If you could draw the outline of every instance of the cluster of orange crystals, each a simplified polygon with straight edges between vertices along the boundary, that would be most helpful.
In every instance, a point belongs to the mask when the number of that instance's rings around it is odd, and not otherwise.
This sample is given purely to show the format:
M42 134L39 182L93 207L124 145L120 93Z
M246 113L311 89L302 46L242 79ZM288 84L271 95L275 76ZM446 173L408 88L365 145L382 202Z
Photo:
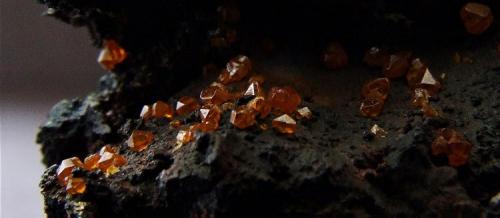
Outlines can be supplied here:
M433 155L446 155L450 166L456 167L464 165L468 161L472 147L472 144L466 140L464 136L453 129L444 128L438 130L437 136L433 142L431 147Z
M107 176L111 175L119 171L119 167L124 165L128 162L124 156L118 154L116 148L107 145L102 147L98 153L92 154L85 158L83 163L78 157L67 158L63 160L59 166L57 170L57 177L60 184L65 187L67 193L72 195L85 193L86 188L85 179L81 177L74 177L72 172L76 168L80 168L89 171L100 170Z
M438 94L441 87L441 82L433 76L428 67L418 58L411 59L411 54L407 52L401 52L389 55L388 51L375 47L371 47L366 53L363 61L368 65L374 67L382 67L383 71L384 77L367 82L362 89L362 95L363 99L361 103L360 110L361 114L366 117L376 117L382 112L384 103L387 97L390 86L390 79L394 79L406 76L407 83L412 93L412 105L421 108L425 116L434 117L439 115L437 110L432 107L429 102L429 98Z
M216 131L219 127L220 120L224 111L231 111L230 118L230 123L238 129L245 129L257 124L263 130L268 129L264 119L271 114L278 116L271 123L272 127L278 132L286 134L293 134L296 130L296 119L308 119L313 115L308 107L298 108L301 103L301 97L292 87L273 87L266 93L263 86L264 78L259 75L254 75L249 78L247 83L238 83L249 75L252 68L252 64L249 58L242 55L240 55L230 60L222 70L216 82L213 83L201 91L199 99L190 96L186 96L179 98L174 107L162 101L158 101L152 105L145 105L140 115L142 119L158 118L162 117L170 120L170 125L175 128L180 128L176 139L178 145L186 144L194 139L197 131L206 132ZM185 124L174 116L185 116L194 112L197 112L200 122ZM145 149L139 145L138 151Z

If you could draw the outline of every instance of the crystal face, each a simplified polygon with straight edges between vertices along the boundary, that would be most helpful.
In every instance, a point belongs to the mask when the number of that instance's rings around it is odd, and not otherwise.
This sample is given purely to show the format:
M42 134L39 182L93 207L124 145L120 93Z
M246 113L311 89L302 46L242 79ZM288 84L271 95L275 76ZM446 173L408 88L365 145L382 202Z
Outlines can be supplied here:
M379 78L368 82L363 86L362 91L362 96L366 98L371 97L378 98L384 100L387 98L389 92L390 86L390 80L386 78Z
M109 70L113 70L115 66L116 65L122 62L126 59L127 55L126 51L121 47L118 44L115 40L105 40L104 43L103 47L100 52L97 60L104 69Z
M247 104L248 108L252 109L254 111L259 114L259 118L263 119L264 118L268 116L271 111L271 107L269 103L264 97L258 96L253 99Z
M200 105L196 99L196 98L188 96L183 96L177 101L176 108L176 113L179 115L185 115L190 113L193 112L198 109Z
M153 140L153 136L152 132L148 131L138 130L134 130L130 136L127 142L129 148L134 151L142 151L147 148L152 141Z
M467 163L472 149L472 144L466 140L464 136L455 130L446 128L438 130L437 136L433 142L431 146L433 155L439 155L443 154L448 157L448 161L450 166L457 167L461 166Z
M433 96L437 95L439 91L441 88L441 84L431 73L428 69L426 69L422 78L418 84L417 85L418 88L422 88L427 90L429 94L429 95Z
M79 158L75 157L71 157L73 158L63 159L57 170L57 177L60 184L65 185L67 184L67 179L71 177L71 173L74 168L77 167L83 167L83 163L81 162Z
M333 42L328 45L323 55L323 61L325 66L329 69L338 69L344 67L348 64L348 56L341 44L334 42Z
M297 128L297 124L296 122L293 118L286 114L284 114L276 118L272 121L272 125L275 130L281 133L287 134L291 134L295 133Z
M173 118L175 112L171 105L168 104L162 101L156 101L151 107L151 116L157 118L165 117L166 118L170 120Z
M219 105L226 102L227 101L231 98L230 94L223 84L218 83L214 83L208 87L203 90L200 94L200 99L205 103Z
M232 59L226 64L226 68L222 71L218 79L218 81L222 83L223 84L227 84L240 81L241 80L248 75L248 74L251 70L252 66L252 64L250 60L247 56L241 55L238 56Z
M231 112L230 121L234 126L240 129L244 129L249 127L255 124L255 113L250 109L244 106L243 106L236 109Z
M304 107L297 110L297 112L298 116L303 119L310 119L312 118L312 114L311 110L307 107Z
M463 6L460 12L460 16L465 28L468 33L478 35L483 33L489 28L492 23L494 19L490 8L486 5L480 3L470 2Z

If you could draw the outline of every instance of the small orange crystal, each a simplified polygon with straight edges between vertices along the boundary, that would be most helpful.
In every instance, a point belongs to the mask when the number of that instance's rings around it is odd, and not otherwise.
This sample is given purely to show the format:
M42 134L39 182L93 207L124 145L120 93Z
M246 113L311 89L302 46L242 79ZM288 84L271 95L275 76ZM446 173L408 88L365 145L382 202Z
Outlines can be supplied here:
M57 177L60 184L65 185L67 182L68 177L70 177L73 169L76 167L83 167L83 164L78 157L71 157L73 158L64 159L59 166L56 172L57 172Z
M152 132L148 131L138 130L134 130L130 136L127 142L129 148L134 151L142 151L147 148L152 141L153 140L153 136Z
M382 112L384 104L384 101L381 99L372 97L368 97L363 100L360 107L360 111L363 116L372 118L376 117Z
M230 83L239 81L248 75L252 67L252 63L248 57L243 55L240 55L232 59L226 64L226 68L222 71L218 79L218 81L222 83L223 84L228 84Z
M383 72L385 77L391 78L391 79L400 77L407 73L409 66L410 66L409 59L410 56L409 53L399 52L401 53L390 55L386 60L384 63L383 68Z
M147 119L151 118L152 114L152 110L151 106L147 105L144 105L141 111L140 116L143 119Z
M439 130L436 138L433 142L431 147L433 155L437 155L444 154L448 156L448 161L450 166L457 167L466 164L469 158L472 147L472 144L466 140L464 136L453 129L444 128Z
M348 64L348 56L341 44L336 42L333 42L328 45L323 55L323 61L325 65L328 69L338 69L344 67Z
M297 112L298 116L303 119L311 119L312 117L312 113L308 107L304 107L297 110Z
M100 160L101 156L98 154L93 154L91 155L90 155L84 159L84 169L91 171L97 169L98 165L98 161Z
M460 15L466 30L470 33L475 35L481 34L487 30L493 21L493 17L492 13L490 9L487 5L482 4L473 2L470 2L463 6L460 12Z
M191 128L184 130L180 130L177 135L176 138L178 146L179 145L183 145L190 142L194 139L195 133L193 129Z
M248 102L247 106L251 109L258 113L261 119L267 117L271 111L271 107L268 101L265 100L265 98L261 96L257 96L249 102Z
M202 120L198 127L198 129L204 132L208 132L216 130L219 127L219 123L222 111L217 105L205 105L200 109L200 113Z
M264 91L259 82L251 82L247 89L246 90L243 94L243 96L262 96L264 95Z
M273 109L276 109L284 113L293 113L301 102L301 98L299 94L292 88L288 86L286 87L273 87L269 92L268 97L267 99Z
M110 146L112 145L106 145L104 146L100 149L100 150L99 154L101 155L105 152L116 153L118 152L116 147Z
M366 98L371 97L378 98L384 100L387 98L390 86L390 80L387 78L378 78L376 79L368 82L363 86L362 91L362 96Z
M231 98L230 94L223 84L218 83L214 83L208 87L201 92L200 94L200 98L203 102L211 104L219 105L227 101Z
M104 69L109 70L113 70L116 64L118 64L122 62L126 59L127 54L125 50L121 47L118 44L115 40L106 40L105 39L103 48L101 50L97 60Z
M369 66L374 67L382 67L389 57L387 50L376 47L371 47L365 54L363 61L365 63Z
M276 118L272 121L272 125L274 129L281 133L290 134L291 134L295 133L297 126L296 122L293 118L286 114L284 114Z
M78 178L74 177L76 178L70 178L66 186L66 192L71 195L82 194L85 192L86 188L86 184L84 179L82 178Z
M422 107L427 104L429 104L429 95L426 89L419 88L415 88L412 95L412 105L416 107Z
M199 104L196 98L188 96L182 96L177 102L176 107L176 111L178 115L185 115L190 113L198 109L199 108Z
M158 118L164 117L170 120L171 119L173 118L175 112L174 111L172 107L168 104L162 101L156 101L152 106L152 111L151 116Z
M427 68L424 73L420 81L417 85L418 88L422 88L427 90L429 94L429 95L433 96L437 95L441 87L441 83L436 79L435 78Z
M231 112L230 121L233 125L240 129L244 129L254 125L255 121L255 113L250 109L244 106L241 106Z

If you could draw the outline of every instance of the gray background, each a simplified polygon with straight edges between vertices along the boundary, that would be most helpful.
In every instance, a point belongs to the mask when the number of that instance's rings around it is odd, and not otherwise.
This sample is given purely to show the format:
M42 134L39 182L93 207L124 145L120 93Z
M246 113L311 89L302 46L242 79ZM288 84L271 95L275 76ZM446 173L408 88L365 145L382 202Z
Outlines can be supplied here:
M21 218L44 217L42 199L38 186L39 180L44 168L40 161L41 157L38 147L34 142L37 126L46 120L46 116L52 105L61 99L84 95L96 86L98 77L104 72L96 62L97 50L90 45L89 37L85 29L77 29L52 18L39 16L46 8L36 3L36 0L0 0L0 172L0 218Z

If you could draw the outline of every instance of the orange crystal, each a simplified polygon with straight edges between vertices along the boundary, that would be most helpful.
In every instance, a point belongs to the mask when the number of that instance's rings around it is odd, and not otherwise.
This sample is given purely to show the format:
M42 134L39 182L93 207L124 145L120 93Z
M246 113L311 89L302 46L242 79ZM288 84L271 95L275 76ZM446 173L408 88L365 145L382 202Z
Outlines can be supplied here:
M268 101L266 101L264 97L260 96L257 96L249 102L248 102L247 106L251 109L258 113L261 119L267 117L271 111L271 107Z
M195 133L193 129L194 128L190 128L185 130L180 130L177 135L176 138L178 146L179 145L183 145L190 142L194 139Z
M147 105L144 105L141 111L140 116L143 119L147 119L151 118L152 114L152 110L151 106Z
M196 99L196 98L188 96L182 96L177 102L176 107L176 111L178 115L185 115L190 113L198 109L200 105Z
M473 2L470 2L463 6L460 12L460 15L466 30L470 33L475 35L481 34L487 30L493 21L493 17L492 13L490 9L487 5L482 4Z
M71 177L72 170L76 167L83 167L83 164L78 157L71 157L73 158L64 159L59 166L56 172L57 172L57 177L60 184L65 185L67 182L68 177Z
M214 131L215 130L219 127L219 123L221 116L222 110L216 105L205 105L200 109L200 113L202 120L200 124L198 125L198 129L204 132Z
M333 42L328 45L323 55L323 61L325 65L328 69L338 69L344 67L348 64L348 56L341 44L336 42Z
M382 67L389 57L387 50L376 47L371 47L365 54L363 60L363 62L372 67Z
M130 136L127 142L129 148L134 151L142 151L147 148L152 141L153 140L153 136L152 132L148 131L138 130L134 130Z
M228 84L230 83L239 81L246 77L251 70L252 66L252 64L250 60L247 56L241 55L238 56L232 59L226 64L226 68L222 71L218 79L218 81L222 83L223 84Z
M411 66L406 76L407 81L408 85L412 88L416 87L421 80L427 69L427 66L418 58L416 58L412 60Z
M426 89L419 88L415 88L417 89L414 89L412 97L412 105L416 107L422 107L427 104L429 104L428 97L429 99L429 95Z
M246 90L243 94L243 96L262 96L264 95L264 91L261 86L259 82L251 82L247 89Z
M168 104L162 101L156 101L152 106L152 111L151 115L154 117L159 118L164 117L170 120L171 119L173 118L174 114L175 113L173 108Z
M362 91L362 96L366 98L371 97L378 98L384 100L387 98L390 86L390 80L387 78L378 78L376 79L368 82L363 86Z
M250 109L244 106L241 106L231 112L230 121L234 126L240 129L244 129L249 127L255 124L255 113Z
M436 138L433 142L431 147L433 155L438 155L442 154L447 155L448 159L449 165L455 167L461 166L467 163L472 149L472 144L466 140L464 136L453 129L444 128L439 130Z
M295 133L297 126L296 122L293 118L286 114L284 114L276 118L272 121L272 125L274 129L281 133L290 134L291 134Z
M74 177L76 178L70 178L66 186L66 192L71 195L82 194L85 192L86 188L86 184L84 179L82 178L78 178Z
M384 63L383 68L383 72L385 77L391 78L391 79L400 77L407 73L408 69L410 65L409 60L410 55L408 53L400 52L402 53L394 54L389 56Z
M101 50L97 60L104 69L109 70L113 70L116 64L118 64L122 62L126 59L127 55L126 51L121 47L118 44L115 40L106 40L105 39L103 48Z
M273 87L269 92L268 97L267 99L273 109L276 109L284 113L293 113L301 102L301 98L299 94L293 88L286 86L288 87Z
M383 111L384 101L381 99L372 97L368 97L363 100L360 107L360 111L363 116L372 118L376 117Z
M303 119L311 119L312 117L312 113L308 107L304 107L297 110L297 112L298 116Z
M84 159L84 166L83 166L86 170L90 171L94 170L98 168L98 161L99 161L101 157L100 154L93 154L91 155L90 155Z
M218 83L214 83L208 87L201 92L200 95L200 99L205 103L214 104L219 105L227 101L231 98L230 94L223 84Z
M104 146L100 149L100 150L99 154L101 155L105 152L116 153L118 152L116 147L110 146L112 145L106 145Z

